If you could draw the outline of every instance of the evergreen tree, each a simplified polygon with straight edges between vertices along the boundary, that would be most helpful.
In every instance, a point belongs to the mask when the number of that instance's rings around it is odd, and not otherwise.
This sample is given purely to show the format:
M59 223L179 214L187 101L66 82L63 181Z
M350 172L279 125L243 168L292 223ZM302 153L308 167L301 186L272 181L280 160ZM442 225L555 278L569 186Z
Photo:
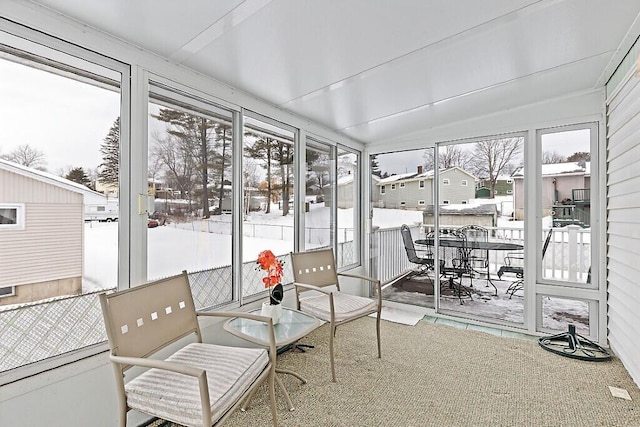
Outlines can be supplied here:
M114 122L103 141L100 150L103 157L103 161L100 165L100 171L98 175L98 180L104 184L113 185L117 185L119 177L119 169L120 117L118 117Z
M75 167L70 170L64 178L77 183L85 186L92 189L92 183L90 178L84 170L83 168L79 167Z

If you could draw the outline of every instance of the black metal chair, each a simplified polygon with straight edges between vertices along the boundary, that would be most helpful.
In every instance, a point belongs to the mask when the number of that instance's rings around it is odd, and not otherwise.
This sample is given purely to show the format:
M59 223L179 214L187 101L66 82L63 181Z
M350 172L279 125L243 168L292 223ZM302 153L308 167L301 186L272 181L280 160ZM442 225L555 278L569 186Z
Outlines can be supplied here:
M467 259L470 276L470 286L473 287L473 278L476 272L478 274L486 275L487 281L486 286L488 287L490 283L494 288L496 297L498 294L497 288L490 279L489 266L489 258L488 249L476 249L469 247L468 252ZM488 242L488 230L484 227L477 225L467 225L458 229L459 232L465 235L468 245L471 246L471 242L480 242L484 243Z
M507 254L504 259L506 264L502 266L498 270L497 274L500 279L504 273L512 273L516 275L516 280L510 284L506 292L509 296L510 300L517 291L524 289L524 269L523 265L514 265L515 260L521 260L518 262L522 263L524 259L524 252L513 252ZM550 228L545 240L542 251L542 257L543 259L550 242L551 237L553 233L553 228Z
M417 276L426 275L429 270L433 270L435 261L433 255L429 249L426 249L427 256L425 257L418 256L413 240L410 229L405 223L401 227L401 233L405 249L409 262L418 265L418 268L411 273L407 278L415 277Z
M462 284L462 277L470 274L469 265L467 258L469 252L467 246L466 236L455 229L441 229L439 233L440 246L438 256L440 267L440 277L448 277L448 286L458 298L461 304L463 304L463 298L473 299L470 289ZM435 241L435 233L434 231L427 234L427 241Z

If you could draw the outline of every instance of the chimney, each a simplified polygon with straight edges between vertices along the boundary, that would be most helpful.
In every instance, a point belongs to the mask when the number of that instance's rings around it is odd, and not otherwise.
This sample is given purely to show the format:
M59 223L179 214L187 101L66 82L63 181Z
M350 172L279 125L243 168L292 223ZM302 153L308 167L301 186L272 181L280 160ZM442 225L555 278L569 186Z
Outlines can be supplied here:
M422 174L423 172L423 166L419 165L421 166L417 166L417 172L418 174Z

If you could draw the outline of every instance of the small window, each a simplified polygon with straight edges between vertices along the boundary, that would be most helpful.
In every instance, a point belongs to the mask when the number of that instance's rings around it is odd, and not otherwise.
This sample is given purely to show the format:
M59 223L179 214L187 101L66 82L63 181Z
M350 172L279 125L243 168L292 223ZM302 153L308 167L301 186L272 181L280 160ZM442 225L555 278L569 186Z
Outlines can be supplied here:
M425 182L424 180L420 180L419 183L419 187L420 189L424 189L425 187Z
M395 190L396 188L396 184L391 184L391 190Z
M505 193L509 194L513 194L513 190L509 189L505 191L507 192Z
M9 287L4 287L0 288L0 298L12 296L16 295L15 294L15 287L11 286Z
M466 204L469 202L465 200L464 200L460 202L462 203L460 204Z
M468 186L468 181L466 180L462 180L461 183L462 186Z
M444 178L446 179L443 179L442 183L444 184L442 185L448 185L450 184L450 180L448 178Z
M0 204L0 230L5 229L9 230L24 229L24 204Z
M98 212L104 212L106 211L105 206L98 206L97 209Z
M418 205L424 205L426 204L425 201L426 200L419 200L418 203Z
M385 194L386 189L385 186L386 185L382 185L380 188L380 194Z
M513 183L513 179L507 179L507 184L512 184Z
M448 205L450 203L449 200L443 200L443 205Z
M400 204L401 207L405 207L406 206L406 202L405 201L401 201Z
M405 183L403 182L399 184L400 189L401 188L405 188Z

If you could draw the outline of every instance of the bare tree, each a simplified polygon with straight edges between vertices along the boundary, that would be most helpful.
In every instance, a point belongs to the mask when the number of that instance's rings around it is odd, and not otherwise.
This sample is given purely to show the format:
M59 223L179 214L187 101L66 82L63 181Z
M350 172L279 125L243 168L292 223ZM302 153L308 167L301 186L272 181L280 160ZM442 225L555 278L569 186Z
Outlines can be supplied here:
M449 145L436 148L438 151L439 169L447 169L456 166L466 170L472 161L471 153L462 149L459 145ZM434 149L426 149L423 155L425 170L434 170Z
M567 161L565 157L558 153L554 151L544 151L542 154L542 164L548 164L563 163Z
M472 173L479 177L485 177L489 182L491 194L494 197L496 182L499 175L507 172L513 169L513 163L521 152L523 139L520 137L514 137L510 138L506 138L481 141L474 144L473 153L474 161Z
M43 152L27 144L19 146L8 154L2 155L0 157L6 160L8 160L21 165L43 171L46 171L46 165L45 156Z

